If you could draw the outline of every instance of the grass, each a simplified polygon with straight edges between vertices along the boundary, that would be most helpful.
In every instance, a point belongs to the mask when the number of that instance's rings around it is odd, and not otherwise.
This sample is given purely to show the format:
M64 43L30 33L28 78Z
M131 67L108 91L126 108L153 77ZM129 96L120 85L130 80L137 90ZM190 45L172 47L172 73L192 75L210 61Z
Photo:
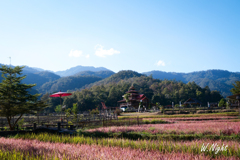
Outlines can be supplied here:
M78 134L86 137L103 138L122 138L132 140L164 140L179 141L183 141L202 140L232 140L239 141L240 143L240 135L236 134L226 135L207 134L198 133L194 134L187 134L185 133L177 134L174 132L167 134L166 133L162 134L152 134L148 132L106 132L108 133L102 132L93 132L79 131Z
M36 140L29 140L5 138L0 138L0 159L18 159L22 160L33 159L59 159L63 160L68 159L68 160L73 159L89 160L104 159L132 159L130 160L139 159L145 160L154 159L209 159L212 157L204 155L205 153L196 154L185 152L174 152L173 146L179 144L168 144L164 142L160 145L168 145L168 148L162 148L164 147L156 148L158 146L154 144L151 146L154 148L148 148L149 146L147 141L143 141L140 145L141 145L142 149L133 149L130 147L118 147L104 146L93 144L90 145L86 144L60 143L43 142ZM226 159L226 155L218 155L216 152L213 156L219 159ZM128 142L128 145L134 147L134 143ZM186 146L190 146L193 144L186 144ZM236 157L231 156L231 159L236 158ZM218 152L217 148L213 151ZM124 145L124 141L120 144ZM161 149L161 151L158 150Z
M142 124L167 124L172 122L170 122L165 120L159 119L149 119L143 120L141 119L137 120L137 118L133 118L129 119L126 119L112 120L101 122L96 125L97 124L87 123L86 125L82 126L85 130L88 129L94 129L99 128L105 126L103 127L118 126L128 126Z
M240 122L231 122L221 121L213 120L215 121L210 121L204 122L206 121L196 122L190 123L186 121L182 121L178 123L166 124L147 124L141 125L125 126L121 126L103 127L95 129L90 129L86 131L91 132L106 132L104 133L110 132L114 133L123 132L147 132L153 134L153 135L158 134L169 134L173 133L178 134L184 133L185 134L196 134L194 133L201 134L199 133L205 134L224 135L239 134L240 136Z
M0 159L3 160L10 160L8 159L15 160L26 160L26 157L28 157L28 160L36 160L43 159L43 157L35 157L29 154L25 154L19 151L6 151L0 150Z
M214 116L212 115L217 116L238 116L239 114L235 112L229 112L227 113L215 113L199 114L190 114L174 115L158 115L154 114L150 115L146 114L142 115L141 114L137 116L133 115L127 116L122 115L124 116L119 116L118 119L123 119L138 118L136 117L143 118L178 118L193 117L201 117Z
M39 155L35 156L28 152L16 151L15 150L11 151L4 150L0 150L0 159L3 160L47 160L45 159L52 160L59 160L61 159L55 156L47 157L43 155ZM63 160L68 160L64 158Z
M151 140L137 140L137 141L125 139L111 138L98 138L86 137L82 135L80 136L73 136L50 134L26 134L24 135L18 135L14 138L29 139L36 139L40 141L47 142L61 143L80 144L94 145L112 147L130 148L135 149L139 149L145 151L158 151L164 153L169 153L173 152L176 153L178 152L183 153L187 153L196 155L203 154L201 150L202 145L207 143L212 144L216 143L220 145L224 144L229 146L226 151L220 151L216 155L214 151L204 152L204 155L209 156L213 158L218 157L240 157L240 153L239 144L238 142L230 141L221 141L203 140L199 140L187 142L182 142L184 141L179 142L158 140L155 141Z

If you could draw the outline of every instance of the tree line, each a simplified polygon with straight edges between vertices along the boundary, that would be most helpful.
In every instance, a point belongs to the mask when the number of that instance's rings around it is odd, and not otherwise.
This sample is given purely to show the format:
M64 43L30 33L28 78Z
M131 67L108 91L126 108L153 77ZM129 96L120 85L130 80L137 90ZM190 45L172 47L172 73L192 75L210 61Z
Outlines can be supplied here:
M139 77L134 77L126 79L122 79L117 82L110 82L106 84L94 85L89 88L83 89L80 91L75 91L72 96L66 97L63 98L63 104L70 108L72 107L74 103L77 103L78 109L81 111L91 110L97 108L101 109L101 102L105 102L106 106L111 107L117 107L118 105L117 101L124 99L122 96L126 93L132 84L138 92L145 95L153 104L160 103L160 105L169 105L173 102L177 105L180 101L183 103L190 98L195 98L202 102L202 106L207 106L207 102L219 102L223 98L218 91L211 91L208 86L202 88L194 82L190 82L186 84L180 81L172 80L161 80L152 78L152 76L141 76ZM53 98L49 99L49 92L42 96L42 100L47 100L49 107L45 110L48 112L54 112L54 106L59 105L60 101L59 98Z
M223 98L218 91L211 91L208 86L202 88L194 82L185 83L172 80L161 80L152 78L152 76L148 76L139 75L135 76L131 71L123 71L127 73L121 72L121 76L126 77L120 81L118 75L113 75L117 78L110 77L114 80L107 83L99 85L95 85L89 88L86 88L80 91L75 91L71 96L63 98L63 104L67 106L69 112L72 107L71 111L77 114L77 111L81 111L90 110L101 107L101 102L105 102L107 106L117 107L117 101L122 99L122 97L132 84L140 93L144 94L149 98L152 103L157 103L163 105L171 104L171 102L178 103L179 101L183 102L190 98L196 98L206 104L208 102L217 102ZM27 76L21 76L23 67L18 66L14 68L3 66L0 69L3 79L0 84L0 116L6 117L11 130L14 130L15 126L24 114L34 114L39 111L54 112L56 108L55 107L60 104L60 98L49 98L50 93L44 94L38 101L39 94L31 94L30 91L36 84L26 84L21 82ZM234 94L240 93L240 82L237 81L233 84L234 88L230 91ZM12 121L14 116L18 116L16 120ZM126 78L131 76L133 78Z

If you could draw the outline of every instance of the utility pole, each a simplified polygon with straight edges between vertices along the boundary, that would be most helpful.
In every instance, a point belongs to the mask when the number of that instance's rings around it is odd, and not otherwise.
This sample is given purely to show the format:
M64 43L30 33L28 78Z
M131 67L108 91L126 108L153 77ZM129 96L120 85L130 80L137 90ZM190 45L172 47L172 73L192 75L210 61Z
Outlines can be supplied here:
M10 69L11 67L11 57L9 57L10 59Z
M9 57L10 59L10 77L11 75L11 57ZM13 117L13 125L15 123L14 116ZM14 130L15 130L15 129L14 128Z

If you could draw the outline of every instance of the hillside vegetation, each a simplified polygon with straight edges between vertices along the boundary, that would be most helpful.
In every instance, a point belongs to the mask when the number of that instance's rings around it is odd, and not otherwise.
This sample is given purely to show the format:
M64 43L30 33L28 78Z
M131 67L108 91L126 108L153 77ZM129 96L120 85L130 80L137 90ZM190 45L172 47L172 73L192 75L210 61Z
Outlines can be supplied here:
M63 77L57 80L45 83L38 89L39 91L39 92L43 93L50 92L48 93L56 92L60 90L65 91L74 91L79 89L86 85L86 84L93 83L102 79L103 78L91 76L70 76L68 77Z
M114 74L116 74L112 71L99 71L95 72L91 71L82 71L77 73L73 76L94 76L99 77L104 79L105 78L109 77Z
M51 72L45 71L41 72L33 73L28 73L24 75L27 75L25 79L21 82L28 84L36 84L35 89L39 89L43 84L51 82L59 79L61 77Z
M111 71L105 68L101 67L96 68L91 66L76 66L64 71L55 72L47 71L42 70L44 69L31 67L26 66L23 70L23 75L27 75L23 82L29 84L35 84L37 85L33 88L44 95L47 92L53 92L57 90L61 90L65 91L69 90L73 91L91 87L97 85L104 85L110 83L116 83L122 80L125 80L129 78L135 77L148 76L152 75L153 78L163 80L165 79L168 80L182 81L183 83L194 82L198 85L203 88L207 86L213 91L214 90L219 91L224 98L232 94L231 93L230 90L235 82L240 80L240 72L232 72L221 70L212 70L202 71L187 73L178 73L170 72L156 71L144 72L143 74L133 71L119 71L116 75ZM62 79L58 74L65 76L75 76L77 77L88 76L89 81L85 78L81 84L80 80L78 85L75 78L66 78L71 80ZM93 77L98 77L101 79L96 79ZM69 85L64 83L66 82L70 83ZM0 77L0 81L3 79ZM77 86L73 86L74 83ZM71 88L67 88L68 85Z
M120 81L129 79L130 78L137 77L146 76L144 75L134 71L128 70L124 71L119 71L118 73L114 74L111 76L100 81L90 84L85 86L85 88L89 88L93 86L105 85L106 84L112 83L116 83Z
M220 92L223 96L224 97L231 95L230 89L234 86L231 85L236 82L234 81L240 80L240 73L236 73L222 70L206 70L208 71L203 71L187 73L179 73L169 72L155 71L145 72L144 74L153 76L153 78L162 79L166 79L171 80L175 79L175 80L184 82L185 83L191 82L193 81L201 87L209 86L210 89L220 91Z
M110 77L93 84L96 84L92 86L83 90L74 92L72 96L67 97L63 98L64 100L64 104L68 107L72 107L73 103L78 103L79 110L83 111L87 110L101 107L101 102L105 102L107 106L117 107L117 101L122 100L122 96L129 88L132 85L141 93L145 94L149 99L153 103L160 102L161 105L168 105L173 103L178 104L180 100L183 104L188 98L196 98L202 102L202 106L207 105L207 102L215 102L219 101L222 97L218 91L211 91L208 87L202 88L195 83L194 82L190 82L186 84L182 82L178 82L174 80L162 80L156 79L142 75L132 71L122 71L116 74L115 74ZM55 98L48 99L49 107L50 105L49 111L53 110L53 107L59 104L59 99Z

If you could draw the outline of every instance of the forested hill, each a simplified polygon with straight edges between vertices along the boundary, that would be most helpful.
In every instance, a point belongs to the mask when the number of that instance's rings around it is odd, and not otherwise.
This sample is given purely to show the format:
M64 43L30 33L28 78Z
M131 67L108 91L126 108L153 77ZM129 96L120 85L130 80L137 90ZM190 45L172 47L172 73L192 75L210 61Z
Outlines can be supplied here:
M63 77L58 79L54 81L47 82L38 88L38 91L43 94L47 93L46 92L50 93L55 92L60 90L65 91L73 91L80 90L85 88L89 88L92 86L106 84L110 83L114 83L134 77L144 76L146 76L133 71L121 71L116 74L112 74L115 72L109 71L101 71L95 72L88 71L84 72L80 72L79 74L73 76ZM109 77L104 79L100 77ZM95 75L100 75L98 76L93 76Z
M94 76L104 78L102 79L109 77L114 74L116 74L112 71L99 71L95 72L91 71L82 71L77 73L73 76Z
M30 73L35 73L40 72L38 69L26 66L23 68L23 72L21 73L25 74ZM6 64L1 64L0 62L0 67L3 67L1 66ZM8 67L10 67L10 65L5 65ZM11 65L11 67L16 67L12 65Z
M153 78L164 79L172 80L174 79L178 81L181 81L185 83L191 82L193 81L201 87L209 86L210 89L220 91L223 96L225 97L231 95L230 89L233 87L232 84L233 83L237 80L239 81L240 79L240 73L236 72L232 72L221 70L206 70L208 71L203 71L187 73L179 73L169 72L155 71L145 72L144 74L153 76Z
M99 77L89 76L69 76L67 77L63 77L57 80L48 82L44 84L39 88L38 89L39 92L45 94L43 93L49 92L49 93L61 91L73 91L77 90L81 88L87 84L102 80L103 79Z
M179 73L169 72L155 71L145 72L141 74L137 72L129 70L127 71L121 71L115 74L111 71L105 68L101 67L97 68L89 66L77 66L67 70L57 72L64 76L68 75L75 76L87 76L92 77L90 76L96 77L90 79L89 83L81 83L81 81L79 86L74 82L76 86L72 86L74 80L70 82L72 83L70 88L66 88L66 90L72 90L81 89L87 87L89 88L95 85L102 85L110 83L116 83L122 80L125 80L129 78L136 77L147 76L152 75L153 78L162 79L181 81L185 83L191 82L193 81L201 87L209 86L210 89L219 91L225 97L231 95L230 89L234 86L231 84L236 82L234 81L240 80L240 72L232 72L221 70L212 70L202 71L187 73ZM27 75L26 79L22 80L25 83L38 85L33 89L40 89L39 91L44 94L46 90L47 91L52 91L61 88L60 86L57 87L57 85L62 85L60 82L67 80L65 79L58 81L61 77L53 72L45 71L40 68L36 68L25 66L23 69L23 75ZM0 81L3 79L0 75ZM94 78L101 77L97 79ZM52 89L52 84L54 86ZM71 79L73 78L66 78Z
M38 87L47 82L56 80L60 78L60 76L48 71L39 71L43 69L36 68L25 66L22 71L22 75L26 75L27 76L23 81L24 83L31 84L36 84L37 86ZM2 80L2 76L0 76L0 83ZM2 65L4 64L0 64L0 68ZM16 67L12 65L10 66L12 67ZM7 65L8 68L10 65ZM1 71L0 73L1 75Z
M25 79L24 78L22 82L28 84L36 84L35 89L39 89L42 85L48 82L54 81L60 78L61 77L51 72L45 71L41 72L33 73L29 73L25 74L27 75ZM24 76L24 71L23 74Z
M89 88L93 86L106 85L104 84L112 83L116 83L122 80L126 80L130 78L136 77L147 76L142 74L141 74L137 72L129 70L124 70L122 71L117 72L119 73L114 74L111 76L100 81L84 86L85 88Z
M23 70L22 75L20 76L26 75L26 78L22 80L23 83L30 84L36 84L36 87L35 85L34 89L38 89L39 88L44 84L48 82L54 81L60 78L61 77L51 72L45 71L41 72L37 71L38 72L33 73L28 70ZM0 76L0 82L1 82L3 78L1 77L3 76ZM1 71L0 73L1 74Z
M179 104L179 101L183 102L190 98L196 98L202 102L202 106L207 105L207 102L218 102L222 97L219 92L215 91L211 91L208 87L202 88L195 83L194 82L190 82L186 84L182 82L154 79L150 77L139 75L131 78L127 78L123 80L118 80L118 82L112 83L108 83L100 85L95 85L90 88L82 89L84 90L74 92L72 96L66 97L64 99L64 104L68 107L72 107L72 103L78 103L78 106L81 111L97 108L95 107L101 107L101 102L105 102L107 106L111 106L113 107L118 105L116 101L122 100L122 97L132 84L140 93L145 94L151 101L153 103L159 102L162 105L171 105L173 101L175 104ZM58 101L52 98L53 99L49 99L49 104L52 104L52 108L60 102ZM125 75L122 72L121 71L121 75ZM131 73L126 71L125 76L127 73Z

